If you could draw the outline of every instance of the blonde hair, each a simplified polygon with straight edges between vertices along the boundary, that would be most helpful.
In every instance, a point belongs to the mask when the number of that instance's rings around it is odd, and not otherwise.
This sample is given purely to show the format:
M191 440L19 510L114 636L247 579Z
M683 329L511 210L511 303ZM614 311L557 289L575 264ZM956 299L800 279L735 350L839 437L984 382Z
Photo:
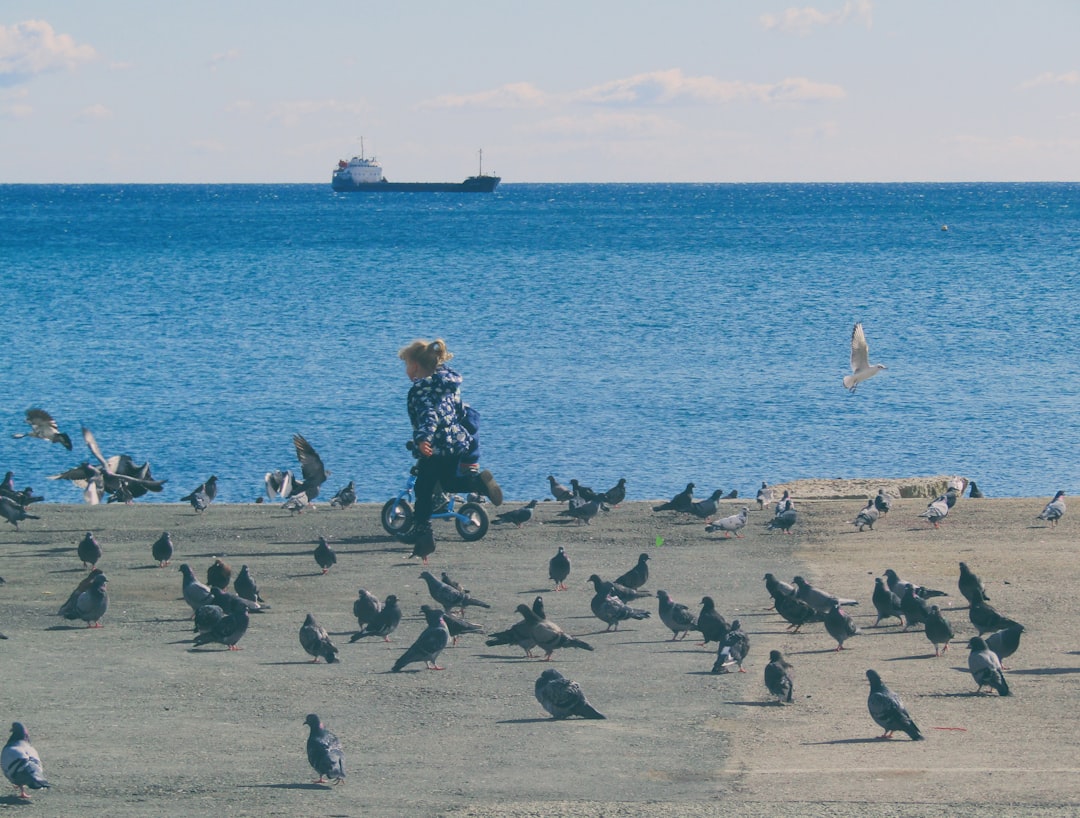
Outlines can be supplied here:
M440 338L433 341L428 341L424 339L418 339L399 350L398 357L405 362L415 362L425 369L433 371L441 364L445 363L452 359L453 355L447 348L446 342Z

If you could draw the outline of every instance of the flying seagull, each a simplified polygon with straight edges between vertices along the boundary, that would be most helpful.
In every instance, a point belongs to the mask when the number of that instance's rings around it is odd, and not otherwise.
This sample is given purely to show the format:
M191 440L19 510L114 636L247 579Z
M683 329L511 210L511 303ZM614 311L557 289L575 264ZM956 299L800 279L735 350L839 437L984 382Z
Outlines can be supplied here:
M852 371L851 375L844 377L843 384L850 392L854 392L859 384L887 368L881 364L869 364L868 346L862 324L856 322L852 330L851 343L851 351L850 362Z

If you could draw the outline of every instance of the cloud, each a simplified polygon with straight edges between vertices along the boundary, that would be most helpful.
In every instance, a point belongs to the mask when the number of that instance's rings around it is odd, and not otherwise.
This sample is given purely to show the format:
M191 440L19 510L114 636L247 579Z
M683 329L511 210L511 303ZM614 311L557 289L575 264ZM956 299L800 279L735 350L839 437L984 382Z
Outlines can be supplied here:
M421 103L419 108L484 108L505 109L546 107L556 98L528 83L523 82L502 85L497 88L472 94L445 95Z
M679 130L679 126L670 120L656 115L605 111L591 113L585 117L557 116L541 122L528 124L528 133L559 137L604 137L615 134L624 137L641 137L670 136Z
M761 16L760 21L765 29L772 30L792 31L801 35L808 35L815 27L841 25L851 21L864 22L868 29L872 27L872 2L868 0L849 0L838 10L827 12L809 6L801 8L790 7L780 14L766 14Z
M267 116L269 120L278 122L286 126L295 126L305 119L316 116L322 116L326 114L343 114L354 115L363 113L367 110L365 105L353 102L343 102L333 99L324 100L302 100L278 102L272 106Z
M109 108L102 104L94 104L84 108L78 113L77 118L82 120L97 121L108 119L112 117L113 113Z
M98 55L93 46L76 44L70 35L56 33L48 22L37 20L28 20L9 27L0 25L0 86L24 83L41 74L53 72L74 70L79 64L96 59Z
M1020 88L1025 89L1050 85L1073 85L1080 84L1080 71L1073 70L1069 72L1059 74L1055 74L1051 72L1045 72L1032 79L1021 84Z

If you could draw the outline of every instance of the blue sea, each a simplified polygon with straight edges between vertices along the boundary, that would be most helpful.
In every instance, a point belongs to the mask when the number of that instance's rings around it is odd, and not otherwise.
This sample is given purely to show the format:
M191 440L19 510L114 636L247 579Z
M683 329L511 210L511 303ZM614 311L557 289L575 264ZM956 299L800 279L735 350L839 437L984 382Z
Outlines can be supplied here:
M325 497L353 478L360 500L381 502L400 489L409 466L406 378L396 350L416 337L444 337L465 380L464 397L482 413L482 456L512 501L545 497L548 473L604 490L626 476L630 499L669 497L693 480L700 495L717 488L752 496L757 485L809 477L900 477L949 473L973 477L988 496L1051 496L1057 489L1080 490L1080 281L1080 184L503 184L495 194L338 194L318 185L0 185L0 310L7 343L0 401L0 467L54 502L79 502L77 488L45 478L89 458L78 428L90 427L106 455L127 453L169 483L148 501L174 502L214 472L222 501L250 502L261 493L266 471L298 467L290 438L303 433L331 471ZM850 395L843 387L853 322L864 322L872 360L889 368ZM75 450L8 435L27 429L22 415L32 405L47 409L75 442Z

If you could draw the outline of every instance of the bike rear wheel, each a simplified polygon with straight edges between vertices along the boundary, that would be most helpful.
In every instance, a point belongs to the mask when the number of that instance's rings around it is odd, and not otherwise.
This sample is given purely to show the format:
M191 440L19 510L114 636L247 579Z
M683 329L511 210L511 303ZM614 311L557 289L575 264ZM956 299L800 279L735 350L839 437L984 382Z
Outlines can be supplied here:
M485 536L489 527L489 518L483 507L475 503L466 503L457 510L465 519L455 517L455 525L460 536L466 541L477 541Z
M385 503L382 509L380 517L383 528L387 533L394 535L405 532L411 527L413 516L413 510L410 504L404 499L392 498Z

